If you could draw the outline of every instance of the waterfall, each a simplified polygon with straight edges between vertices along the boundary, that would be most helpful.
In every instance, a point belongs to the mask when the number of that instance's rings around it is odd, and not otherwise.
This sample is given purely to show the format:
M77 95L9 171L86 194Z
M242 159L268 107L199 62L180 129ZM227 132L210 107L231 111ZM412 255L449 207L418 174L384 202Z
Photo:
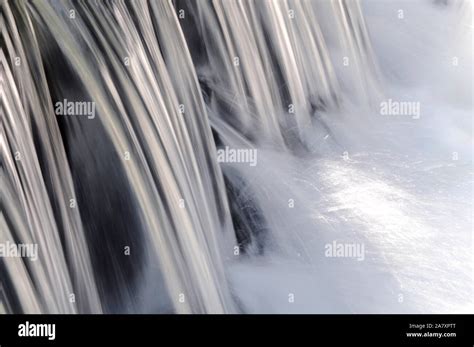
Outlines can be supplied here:
M338 156L366 134L361 129L370 122L364 114L373 112L391 91L380 65L366 19L364 1L350 0L206 0L202 1L142 0L133 1L9 0L1 2L2 46L0 58L2 97L1 150L2 154L0 244L37 246L37 259L13 256L0 258L0 312L15 313L227 313L272 311L244 286L253 282L266 290L273 282L260 283L276 269L271 266L264 276L245 271L275 263L290 273L299 268L310 277L308 288L323 281L332 284L326 288L317 287L317 306L323 311L345 311L359 308L327 302L322 297L345 284L330 273L340 269L314 252L332 241L339 222L319 211L335 204L327 181L335 179L350 190L349 176L357 180L358 171L326 160ZM396 296L406 282L394 273L386 274L374 255L365 272L356 262L344 265L354 279L357 293L362 292L360 281L370 279ZM361 233L353 237L361 243L385 245L384 241ZM394 191L371 181L379 199ZM286 281L282 287L284 300L294 294ZM454 19L466 4L460 1L451 12ZM461 300L472 286L471 282L460 291ZM333 269L323 274L317 269L320 265Z

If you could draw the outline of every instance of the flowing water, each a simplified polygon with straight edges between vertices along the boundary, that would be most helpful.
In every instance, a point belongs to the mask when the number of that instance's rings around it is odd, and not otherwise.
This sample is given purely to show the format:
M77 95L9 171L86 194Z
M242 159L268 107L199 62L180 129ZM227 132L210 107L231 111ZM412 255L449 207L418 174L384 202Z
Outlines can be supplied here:
M0 243L37 245L37 258L6 256L0 262L0 311L10 313L107 313L414 312L473 312L472 173L472 5L467 1L282 0L146 1L18 1L1 1L1 149L2 153ZM327 256L326 248L338 243L353 244L365 247L356 257ZM388 101L414 103L410 114L384 114L380 106Z

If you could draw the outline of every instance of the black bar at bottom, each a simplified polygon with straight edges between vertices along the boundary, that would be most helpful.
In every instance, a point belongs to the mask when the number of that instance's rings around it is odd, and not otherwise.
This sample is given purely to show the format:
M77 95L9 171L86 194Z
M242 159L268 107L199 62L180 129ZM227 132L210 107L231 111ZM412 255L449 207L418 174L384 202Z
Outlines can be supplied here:
M474 315L468 315L0 315L0 347L7 347L28 345L41 346L70 346L79 345L94 346L99 344L124 346L159 345L166 346L172 344L180 345L188 341L194 344L206 344L212 341L221 341L221 345L232 344L252 344L261 343L267 346L271 344L297 346L301 344L312 346L345 343L375 343L381 346L403 345L474 346Z

